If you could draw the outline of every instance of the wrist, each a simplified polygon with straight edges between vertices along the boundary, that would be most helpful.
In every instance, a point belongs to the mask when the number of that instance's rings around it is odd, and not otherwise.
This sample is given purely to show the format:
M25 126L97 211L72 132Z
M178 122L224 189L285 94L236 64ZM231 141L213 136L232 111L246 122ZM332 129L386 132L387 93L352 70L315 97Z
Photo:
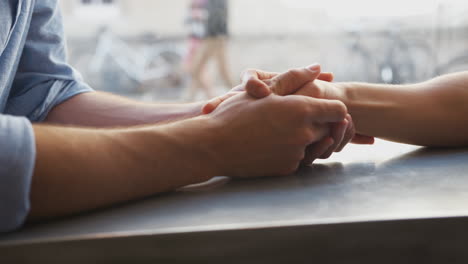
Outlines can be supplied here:
M204 138L203 129L206 125L198 121L198 117L162 125L133 128L121 130L110 131L113 152L123 157L119 161L119 166L129 168L124 173L130 175L136 175L133 179L139 183L133 182L148 195L154 193L164 192L174 190L187 185L199 183L206 181L219 174L217 168L211 164L211 155L207 154L203 147L206 141Z
M350 83L340 82L338 83L333 83L334 88L332 93L331 94L327 99L338 100L342 102L346 105L350 102L350 93L351 95L353 89L353 85Z
M206 181L214 177L222 174L222 170L219 165L216 158L216 154L213 147L212 148L215 135L212 122L209 118L203 116L184 120L160 127L161 132L168 143L173 152L173 156L179 161L175 166L180 166L186 175L190 176L191 184Z

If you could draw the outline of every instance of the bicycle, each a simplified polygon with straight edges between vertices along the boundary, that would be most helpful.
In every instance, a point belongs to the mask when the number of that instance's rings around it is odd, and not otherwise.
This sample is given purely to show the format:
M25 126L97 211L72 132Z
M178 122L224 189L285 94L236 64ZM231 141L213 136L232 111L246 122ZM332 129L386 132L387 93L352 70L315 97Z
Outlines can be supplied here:
M361 39L362 34L358 31L352 31L350 35L351 39L348 46L348 55L343 57L348 59L347 64L358 69L350 69L344 72L344 76L348 75L352 80L374 82L379 82L395 84L404 83L410 83L424 81L435 76L462 71L468 71L468 50L463 50L444 62L440 63L440 55L445 50L441 48L441 44L446 38L442 35L448 32L447 29L457 30L456 34L457 38L465 32L468 32L468 27L464 19L467 9L465 5L461 3L457 3L443 2L438 5L433 31L435 32L433 40L428 41L429 37L420 37L414 36L422 32L414 30L409 32L411 36L404 38L393 22L393 30L384 32L383 37L385 41L382 46L384 50L378 53L384 54L383 59L379 61L372 55L377 53L364 45ZM444 22L444 16L448 18L450 23Z
M392 30L386 31L380 34L383 40L383 44L377 46L381 49L373 50L365 45L362 40L362 32L355 30L350 32L347 37L351 39L347 47L348 53L345 57L346 59L345 68L342 73L347 80L369 82L373 82L393 84L409 83L422 81L428 78L432 73L431 65L434 65L434 54L430 45L424 40L413 37L409 38L403 38L400 32L396 30ZM375 56L376 53L383 54L383 56ZM416 62L420 65L425 65L416 67Z
M334 67L337 81L353 81L373 83L378 81L377 77L377 63L369 50L362 42L362 38L363 34L357 30L348 31L347 37L348 41L346 47L345 54L339 54L334 58L341 60L339 64Z
M439 53L445 49L442 48L442 40L450 39L454 36L462 36L468 32L468 26L465 19L468 9L465 3L458 1L446 1L438 5L436 21L437 21L436 35L435 33L436 40L435 41L437 45ZM468 71L468 50L464 49L463 51L459 52L448 60L441 64L438 62L433 75L439 75L461 71ZM458 37L457 41L459 41Z
M432 71L432 65L434 65L435 60L434 51L425 39L412 37L408 38L403 38L400 33L393 31L387 31L384 38L389 41L386 54L384 59L379 66L380 81L383 83L391 84L414 83L426 80L431 77Z
M173 86L179 85L183 82L184 76L181 65L182 64L183 50L172 43L164 42L154 36L148 35L142 37L139 42L145 44L138 46L134 46L114 35L110 29L105 28L99 31L95 48L91 54L82 54L76 65L84 76L93 86L103 90L124 93L144 92L141 90L146 86L159 86L158 83L165 82Z

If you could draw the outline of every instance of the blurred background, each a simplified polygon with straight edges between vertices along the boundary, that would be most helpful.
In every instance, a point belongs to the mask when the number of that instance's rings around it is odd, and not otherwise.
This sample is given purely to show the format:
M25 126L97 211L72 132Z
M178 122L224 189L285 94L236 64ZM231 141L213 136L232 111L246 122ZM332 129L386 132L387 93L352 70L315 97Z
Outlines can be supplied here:
M112 92L142 100L170 102L199 100L224 93L239 82L239 75L245 68L258 68L270 71L284 71L290 68L305 66L315 62L321 63L325 71L333 71L337 81L364 81L396 84L418 82L440 74L468 69L468 2L456 0L373 1L361 0L350 1L342 0L315 1L309 0L72 0L61 1L71 64L77 68L94 89Z

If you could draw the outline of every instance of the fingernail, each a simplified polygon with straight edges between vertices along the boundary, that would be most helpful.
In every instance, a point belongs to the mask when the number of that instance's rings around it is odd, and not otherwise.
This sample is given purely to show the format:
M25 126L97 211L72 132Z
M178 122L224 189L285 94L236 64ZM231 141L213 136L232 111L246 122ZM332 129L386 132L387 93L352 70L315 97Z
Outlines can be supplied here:
M214 109L213 104L215 104L218 99L218 97L214 97L216 98L211 99L203 106L202 111L203 114L207 114L211 113Z
M317 63L313 63L315 64L312 64L306 67L306 69L310 70L315 72L320 70L320 65Z
M205 105L202 109L202 114L206 114L204 115L211 113L212 109L211 111L212 108L211 105L207 105L209 104Z

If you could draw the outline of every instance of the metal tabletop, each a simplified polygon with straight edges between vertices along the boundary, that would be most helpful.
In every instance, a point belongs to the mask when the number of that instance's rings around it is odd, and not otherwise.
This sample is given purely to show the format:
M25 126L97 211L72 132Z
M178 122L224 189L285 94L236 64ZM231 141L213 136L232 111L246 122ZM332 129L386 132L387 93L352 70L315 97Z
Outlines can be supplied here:
M165 263L169 262L214 263L309 263L315 260L330 263L468 263L467 244L468 236L468 149L428 149L378 140L375 146L352 146L328 160L319 162L288 177L263 178L246 180L233 180L226 177L219 177L207 183L187 187L171 193L160 195L110 208L68 218L27 226L20 231L0 236L0 263Z

